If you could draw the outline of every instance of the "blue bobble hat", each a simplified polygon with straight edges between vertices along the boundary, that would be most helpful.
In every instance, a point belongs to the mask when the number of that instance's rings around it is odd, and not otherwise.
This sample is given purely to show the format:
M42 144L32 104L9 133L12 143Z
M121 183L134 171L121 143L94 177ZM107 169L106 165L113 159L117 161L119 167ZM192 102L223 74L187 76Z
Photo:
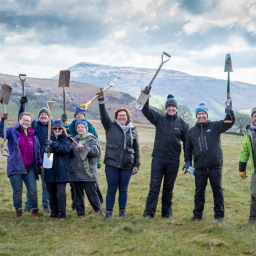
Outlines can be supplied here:
M52 129L53 128L57 127L64 128L64 122L63 124L62 120L55 120L53 123Z
M197 116L198 112L203 111L207 114L207 118L208 116L208 109L205 104L205 102L200 102L199 106L195 109L196 116Z
M178 108L177 103L177 101L175 100L173 95L171 94L170 93L167 97L167 100L165 104L165 109L169 106L171 105L176 107L177 108Z
M74 118L76 114L79 113L83 113L85 117L85 109L79 106L77 106L75 110L74 116Z
M76 121L75 125L75 129L77 129L77 125L80 124L82 124L86 127L88 127L87 122L85 120L81 119L77 121Z

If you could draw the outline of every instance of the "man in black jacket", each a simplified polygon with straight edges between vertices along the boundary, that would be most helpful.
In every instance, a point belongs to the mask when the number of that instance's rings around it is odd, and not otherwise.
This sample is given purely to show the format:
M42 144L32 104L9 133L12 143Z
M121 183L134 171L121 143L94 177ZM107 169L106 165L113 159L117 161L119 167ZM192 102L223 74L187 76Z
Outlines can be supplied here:
M146 203L144 214L143 213L144 218L150 217L153 218L155 214L161 185L163 177L164 177L162 196L162 217L172 220L172 200L174 184L177 176L179 165L181 149L181 140L183 143L183 149L185 144L188 127L187 123L177 116L177 103L172 94L168 95L165 105L166 114L162 115L149 108L149 102L148 100L141 111L144 115L156 128L154 147L152 155L153 156L151 168L151 177L150 188ZM147 86L144 90L145 93L150 94Z
M188 172L195 175L195 182L196 188L194 200L195 206L193 213L194 213L193 221L202 220L205 201L205 191L208 178L209 178L213 193L214 201L214 218L217 220L222 221L224 217L224 201L223 192L221 184L222 174L223 156L222 152L220 134L226 131L232 127L235 121L234 111L230 110L231 116L227 115L224 120L211 122L208 119L208 110L206 107L204 102L201 102L196 110L196 115L197 121L196 125L189 130L185 150L185 159ZM193 154L194 168L192 166L192 156ZM229 120L232 119L229 123L225 123L225 120Z

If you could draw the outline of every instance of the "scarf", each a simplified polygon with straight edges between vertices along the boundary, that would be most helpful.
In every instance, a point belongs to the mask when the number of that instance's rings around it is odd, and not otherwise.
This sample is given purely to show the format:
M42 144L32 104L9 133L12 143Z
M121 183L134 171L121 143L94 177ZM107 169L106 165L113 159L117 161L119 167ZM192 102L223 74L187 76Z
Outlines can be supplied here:
M125 137L124 142L124 149L126 149L126 135L127 131L130 131L131 143L132 145L132 133L131 129L133 126L131 122L129 122L126 126L122 126L117 120L115 121L119 127L123 130L124 134L124 139Z
M250 127L252 130L256 130L256 127L253 122L251 122Z
M89 136L91 136L95 138L96 138L93 134L86 132L88 133L86 133L82 135L78 135L78 133L75 137L78 141L79 139L79 144L81 145L85 145L86 147L86 141ZM90 170L90 167L88 161L88 157L86 156L87 157L83 160L83 164L86 174L91 178L93 178L94 177Z

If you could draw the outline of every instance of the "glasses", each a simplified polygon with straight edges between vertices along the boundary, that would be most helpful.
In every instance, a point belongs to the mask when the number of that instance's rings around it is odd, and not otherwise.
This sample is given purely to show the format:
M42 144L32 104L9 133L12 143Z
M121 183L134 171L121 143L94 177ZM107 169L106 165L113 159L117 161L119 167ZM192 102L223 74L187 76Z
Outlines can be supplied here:
M57 127L52 129L55 130L53 131L60 130L60 131L63 130L63 128Z
M22 121L26 123L31 123L31 120L27 120L22 118Z
M118 115L118 117L126 117L128 115Z

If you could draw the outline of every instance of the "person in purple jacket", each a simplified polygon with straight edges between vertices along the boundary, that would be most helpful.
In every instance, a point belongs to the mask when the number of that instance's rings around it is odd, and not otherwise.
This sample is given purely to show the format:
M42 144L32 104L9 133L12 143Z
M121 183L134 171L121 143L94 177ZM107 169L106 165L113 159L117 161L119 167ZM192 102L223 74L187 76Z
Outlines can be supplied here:
M13 201L14 207L16 211L16 218L21 218L23 213L22 202L22 196L23 180L26 186L31 204L31 208L32 216L35 220L39 218L39 214L36 179L38 179L38 175L43 171L42 162L40 154L40 147L39 143L38 138L35 131L30 127L32 119L30 114L24 111L19 118L19 123L14 127L10 127L6 129L6 137L8 140L8 146L10 155L7 159L7 174L10 180L11 185L13 189ZM6 119L8 114L2 114L0 124L0 137L4 138L4 124L3 120Z

